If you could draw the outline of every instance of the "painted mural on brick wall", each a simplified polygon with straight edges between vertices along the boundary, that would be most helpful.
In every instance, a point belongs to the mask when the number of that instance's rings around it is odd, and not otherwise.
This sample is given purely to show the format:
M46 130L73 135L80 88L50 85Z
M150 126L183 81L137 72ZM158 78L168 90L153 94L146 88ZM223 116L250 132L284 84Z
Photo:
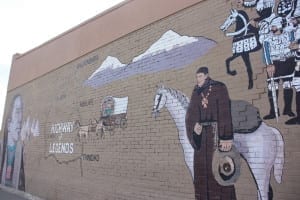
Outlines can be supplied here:
M85 81L85 84L96 88L117 80L120 80L134 75L152 73L170 69L178 69L186 66L207 53L212 48L216 46L216 42L204 37L198 37L182 36L171 30L166 32L142 54L137 56L128 64L124 64L119 61L118 58L108 56L98 69Z
M209 67L200 67L195 73L196 85L191 87L192 94L190 98L179 90L162 85L157 87L153 104L152 115L156 120L160 120L159 115L164 109L169 112L177 128L179 141L183 151L184 161L194 186L195 199L215 199L232 200L237 199L235 186L242 172L240 168L242 160L246 162L252 175L257 188L257 199L262 200L273 199L273 194L270 180L273 176L278 184L282 182L284 158L284 143L281 131L267 124L267 120L279 120L280 114L290 116L289 120L285 122L286 126L300 124L300 51L299 47L300 39L300 0L281 0L276 8L274 0L231 0L233 6L224 22L219 28L225 33L225 37L232 37L232 55L225 60L226 72L231 76L237 76L237 71L231 68L235 59L241 58L246 68L248 79L248 91L254 88L253 72L250 55L254 52L261 51L266 69L266 88L270 110L268 114L261 118L259 109L249 102L242 100L232 100L225 84L209 77ZM88 142L96 139L103 140L108 137L112 137L118 131L126 130L129 96L105 96L97 107L99 115L95 118L51 122L45 134L47 141L47 154L44 159L52 158L58 164L67 164L71 162L79 162L82 177L84 161L95 162L100 162L100 154L86 154L83 149ZM217 43L209 38L201 37L184 36L170 30L165 33L143 53L133 58L129 64L122 64L117 57L108 56L96 70L82 84L95 88L99 88L118 80L124 79L135 75L155 73L167 70L182 69L208 53ZM5 137L3 143L1 169L1 183L18 189L25 190L24 152L25 142L40 135L40 129L39 120L27 115L26 120L23 114L24 107L21 95L17 95L13 100L5 126ZM78 107L92 106L96 107L92 98L79 102ZM251 7L255 7L258 16L250 20L246 10ZM284 108L279 108L278 99L280 86L283 91ZM293 100L296 95L296 112L292 110ZM100 58L97 54L87 61L92 62ZM76 69L84 67L84 62L77 65ZM61 154L65 155L63 160L59 159ZM231 26L235 31L229 32ZM66 97L62 95L58 99Z
M99 107L99 117L89 119L88 123L84 123L80 120L52 123L49 130L50 134L47 134L48 144L48 154L43 158L47 159L51 158L55 160L56 163L61 165L75 162L79 164L81 177L84 173L83 167L86 162L100 162L100 154L87 154L84 150L85 145L94 140L103 140L108 137L114 135L117 130L125 130L127 127L127 115L128 97L119 97L107 96L102 99L101 105ZM93 105L92 101L90 98L89 100L80 102L79 105L84 107L89 105ZM66 159L59 159L58 155L61 154L69 155L70 157ZM69 141L64 141L68 138L73 138ZM72 155L76 152L76 156Z
M253 89L253 73L251 64L250 59L250 53L258 50L262 47L258 41L258 36L257 31L254 27L249 24L249 18L246 12L239 10L231 9L230 14L226 20L223 25L221 25L220 29L225 32L227 37L233 37L232 46L232 56L226 59L226 70L228 74L234 76L237 74L236 70L230 70L230 63L237 58L241 56L243 60L247 70L248 80L248 89ZM226 32L231 25L233 25L234 23L236 27L234 32Z
M184 154L184 160L191 175L194 184L195 192L195 199L236 199L234 185L240 174L240 161L241 157L247 162L257 185L258 193L257 195L258 199L272 199L272 191L269 191L271 174L279 184L281 181L284 160L284 145L282 135L277 129L270 126L263 122L259 114L259 110L249 103L241 100L230 100L226 85L220 82L212 80L206 73L207 69L200 68L197 74L198 84L194 87L191 100L186 95L179 91L162 85L158 87L155 96L152 114L157 119L163 108L167 109L172 117L178 130L179 138ZM270 170L274 168L273 172Z
M128 97L116 97L108 96L103 99L99 111L100 114L98 119L94 118L88 120L88 123L84 124L78 119L74 121L62 122L56 123L52 123L50 127L50 135L48 136L49 142L49 153L48 158L50 156L56 158L55 154L73 154L75 150L75 146L74 142L62 142L62 139L69 134L74 135L76 140L77 138L79 142L84 142L95 136L99 139L104 139L106 135L113 135L116 130L120 129L124 130L127 126L127 113ZM80 156L76 160L83 158ZM75 161L74 159L71 160Z
M270 184L270 178L272 174L278 183L281 183L284 160L284 142L280 132L262 121L258 109L248 102L240 100L231 101L225 84L210 79L208 75L208 68L204 67L196 73L198 85L194 88L191 100L180 91L161 85L156 92L152 114L157 119L162 108L166 107L175 122L184 154L184 160L191 175L195 191L195 199L219 198L226 199L237 199L234 185L239 177L240 173L241 158L246 160L258 189L257 199L272 199L272 188ZM197 37L180 36L173 31L168 31L144 53L134 58L131 64L123 64L116 58L108 56L98 69L86 80L85 84L95 88L100 87L113 81L125 78L135 74L151 73L169 69L177 69L185 67L208 52L217 43L205 38ZM229 62L241 55L246 65L249 79L248 89L252 89L253 85L252 71L249 54L262 48L258 36L254 29L240 41L234 41L233 48L233 56L226 60L227 72L231 75L236 75L235 71L230 70ZM101 111L111 113L110 98L107 98L108 105ZM175 52L185 54L182 56L174 56ZM231 14L238 15L238 11L232 11ZM184 52L194 53L188 56ZM173 56L166 57L166 53Z
M77 130L77 134L80 139L84 138L88 138L88 135L93 133L98 136L99 135L103 140L105 137L105 135L113 135L115 130L118 129L123 129L127 128L127 115L128 97L123 97L119 98L110 96L106 96L108 97L103 98L101 105L101 113L99 119L91 119L89 124L87 125L81 125L79 120L76 120L74 125L76 130Z
M39 120L28 116L25 120L23 117L23 111L24 107L21 95L16 95L12 101L12 105L10 109L8 119L7 117L5 126L4 135L4 140L2 156L1 171L1 184L21 190L25 190L25 183L24 160L24 149L26 142L32 138L30 137L36 137L40 135Z
M249 81L248 89L253 88L253 73L249 53L258 50L262 47L263 58L262 63L266 66L267 78L268 100L271 111L262 118L265 120L275 119L279 120L280 114L285 115L291 118L284 123L287 125L300 125L300 70L299 53L300 33L299 25L300 21L300 0L280 0L277 5L275 0L253 0L249 1L243 0L231 0L233 6L228 17L220 27L227 37L233 37L232 46L232 51L233 55L226 60L227 73L231 75L236 75L236 71L230 69L230 62L241 55L246 65ZM255 7L258 16L250 20L247 14L247 8ZM283 91L283 97L284 107L280 108L278 104L279 90L280 86ZM294 97L294 88L296 92L296 112L292 110L292 106ZM235 23L236 28L233 32L229 32L229 27Z

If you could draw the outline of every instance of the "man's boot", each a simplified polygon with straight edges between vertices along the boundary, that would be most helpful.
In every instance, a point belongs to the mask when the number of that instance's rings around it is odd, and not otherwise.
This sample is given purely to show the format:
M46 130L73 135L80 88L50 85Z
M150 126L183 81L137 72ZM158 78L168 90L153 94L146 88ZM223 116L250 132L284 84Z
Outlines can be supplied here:
M275 119L276 117L274 106L274 104L272 96L272 91L268 91L268 98L270 106L270 110L269 114L264 116L263 119L266 120ZM278 90L276 90L276 99L278 99ZM278 117L279 115L279 109L278 111Z
M288 88L290 89L285 89L283 90L284 100L284 106L283 115L288 115L290 117L296 116L295 115L292 111L291 106L292 108L293 89L292 88Z
M296 93L296 107L297 117L292 118L285 122L286 125L300 125L300 91L299 91L297 92Z

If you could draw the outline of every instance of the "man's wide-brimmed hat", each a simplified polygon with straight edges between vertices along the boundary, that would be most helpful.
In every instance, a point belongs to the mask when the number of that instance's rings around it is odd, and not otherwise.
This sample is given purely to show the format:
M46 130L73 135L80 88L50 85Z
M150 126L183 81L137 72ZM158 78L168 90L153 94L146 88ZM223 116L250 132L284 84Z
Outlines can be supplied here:
M219 184L223 186L227 186L232 185L237 181L240 175L241 158L239 153L233 145L231 151L225 152L219 151L218 149L214 152L213 156L212 165L212 169L214 177Z

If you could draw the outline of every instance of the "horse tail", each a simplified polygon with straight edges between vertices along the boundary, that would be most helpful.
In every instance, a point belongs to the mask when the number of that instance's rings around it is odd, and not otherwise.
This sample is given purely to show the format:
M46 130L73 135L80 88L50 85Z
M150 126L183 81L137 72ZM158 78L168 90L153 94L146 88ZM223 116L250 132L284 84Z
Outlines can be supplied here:
M275 180L279 183L281 183L282 179L283 168L284 160L284 144L283 139L281 134L277 129L273 128L272 129L273 133L275 134L276 140L276 156L274 166L274 172Z

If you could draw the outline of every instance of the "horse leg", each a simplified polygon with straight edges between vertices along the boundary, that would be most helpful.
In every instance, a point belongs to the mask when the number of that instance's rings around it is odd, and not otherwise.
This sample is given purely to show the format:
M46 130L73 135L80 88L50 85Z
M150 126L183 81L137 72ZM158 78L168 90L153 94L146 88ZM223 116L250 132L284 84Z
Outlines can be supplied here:
M253 152L249 149L252 147L248 146L245 146L247 138L237 137L233 140L238 140L238 143L240 143L240 145L235 145L242 156L245 160L249 168L253 178L256 185L257 191L257 199L260 200L268 200L265 195L266 193L267 195L268 190L266 190L264 186L264 182L265 178L264 177L266 173L264 167L263 169L264 163L263 165L263 160L259 161L258 160L255 155L255 152ZM237 141L235 141L236 144ZM262 167L257 167L260 166Z
M243 53L242 56L244 62L247 69L248 79L248 89L252 89L253 87L253 76L252 67L251 65L249 53Z
M251 157L249 160L249 165L253 173L256 180L260 195L261 200L268 200L269 195L270 179L272 167L274 166L276 157L277 149L277 144L276 137L273 133L272 129L265 124L263 123L259 129L259 132L256 132L261 136L260 140L258 137L257 140L255 140L260 142L257 142L252 144L252 149L250 146L249 151L251 152L255 152L255 157Z
M225 62L226 62L227 75L228 74L234 76L237 74L236 70L230 70L230 62L232 61L240 55L237 54L233 54L231 57L227 58Z
M257 186L258 191L258 200L268 200L269 185L270 183L271 170L274 165L275 161L276 153L276 139L271 129L263 123L257 130L252 133L246 134L237 134L235 133L234 137L234 141L235 145L238 150L246 160L255 181Z
M264 158L258 158L256 157L254 152L251 152L251 150L247 151L245 151L241 153L243 158L245 159L249 168L256 185L257 189L257 199L260 200L271 200L268 198L270 194L269 187L270 189L270 175L272 167L271 168L268 164L264 163Z
M268 196L268 200L273 200L273 190L271 184L269 184L269 189Z
M101 136L100 134L101 139L104 139L105 134L103 126L101 129L101 134L100 132Z
M271 200L267 197L269 197L270 179L271 170L272 168L266 164L264 164L262 162L262 166L265 165L266 168L258 169L255 166L255 164L249 164L250 167L256 180L258 191L258 199L261 200Z

